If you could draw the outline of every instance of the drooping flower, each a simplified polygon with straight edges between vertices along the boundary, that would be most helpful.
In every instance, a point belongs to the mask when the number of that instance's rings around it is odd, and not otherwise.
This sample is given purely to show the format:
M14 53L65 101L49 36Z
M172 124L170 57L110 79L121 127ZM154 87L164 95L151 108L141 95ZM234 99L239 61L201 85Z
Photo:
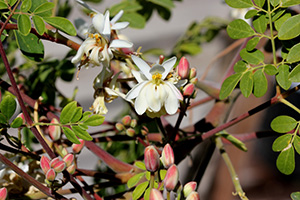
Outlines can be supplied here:
M175 86L173 81L168 79L167 77L169 73L172 69L176 61L176 56L166 61L161 64L156 64L151 68L145 61L140 58L136 56L132 55L131 57L133 61L142 72L134 71L133 69L132 73L138 82L138 84L131 89L127 94L125 98L128 100L136 99L134 104L136 112L140 115L147 111L147 115L151 117L158 117L166 113L170 114L175 114L179 106L179 100L183 99L182 95L178 89Z

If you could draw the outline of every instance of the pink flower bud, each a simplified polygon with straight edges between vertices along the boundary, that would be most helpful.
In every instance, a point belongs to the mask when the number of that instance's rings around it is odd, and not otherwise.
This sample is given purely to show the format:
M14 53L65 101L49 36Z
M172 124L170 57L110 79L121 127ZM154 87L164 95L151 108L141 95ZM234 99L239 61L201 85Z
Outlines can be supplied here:
M183 95L186 96L191 96L193 94L195 87L193 83L190 83L186 85L183 89Z
M180 61L178 65L178 75L183 79L184 79L188 78L189 72L190 71L189 68L189 64L188 60L184 57L183 56L180 60Z
M52 140L55 141L59 139L61 135L61 130L60 126L51 125L48 127L49 133L49 135ZM59 123L57 119L55 118L54 117L51 121L51 123L56 124L58 124Z
M0 189L0 200L5 200L7 197L7 189L4 187Z
M131 128L129 128L126 130L126 134L131 137L133 137L135 134L135 130Z
M190 79L190 83L197 84L198 80L199 79L195 77L195 78Z
M73 163L74 159L74 155L72 154L66 154L68 155L64 156L63 160L66 164L66 167L68 167Z
M196 77L197 73L197 72L196 68L191 68L189 74L189 79L191 79L195 77Z
M186 199L187 200L200 200L200 197L198 193L194 191L192 191L188 196Z
M164 187L165 187L167 191L171 191L174 190L178 182L179 178L179 172L176 165L174 163L167 171L164 181Z
M55 173L54 169L49 169L47 173L46 174L46 179L49 181L54 181L56 176L56 171Z
M154 188L152 190L151 188L149 200L164 200L164 199L161 192L158 190Z
M116 125L115 126L118 131L121 131L125 129L124 125L121 123L116 123Z
M52 168L61 160L57 157L55 158L50 161L50 167Z
M197 186L197 183L193 181L189 182L184 185L183 192L185 199L191 192L192 194L193 190L194 192Z
M77 154L80 153L80 152L84 146L85 145L85 141L81 139L79 139L80 143L81 144L72 144L72 146L73 152Z
M161 160L163 165L166 169L170 167L173 163L174 165L174 153L172 147L168 144L167 143L164 147L160 160Z
M60 161L56 163L53 168L55 171L56 172L58 173L63 171L66 167L66 163L64 161Z
M130 125L132 128L136 127L137 123L137 120L136 119L132 119Z
M75 174L74 173L76 169L76 165L74 164L70 165L69 168L68 166L66 170L71 174Z
M159 155L154 146L147 146L144 153L144 160L146 168L148 171L153 172L157 171L159 167L160 163Z
M130 126L131 121L131 117L128 115L124 116L122 119L122 123L126 126Z
M23 113L20 113L17 117L18 119L18 117L22 118L23 122L24 125L26 121Z
M40 160L40 164L41 168L46 175L47 172L50 168L50 161L48 157L44 156L42 156Z

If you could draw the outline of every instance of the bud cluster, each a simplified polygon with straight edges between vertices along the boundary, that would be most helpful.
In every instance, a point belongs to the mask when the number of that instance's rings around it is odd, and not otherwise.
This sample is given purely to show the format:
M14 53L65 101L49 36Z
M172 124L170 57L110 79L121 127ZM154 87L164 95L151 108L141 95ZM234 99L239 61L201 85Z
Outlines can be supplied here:
M136 132L134 129L135 128L137 124L137 120L136 119L132 119L129 115L127 115L122 118L121 122L116 123L115 127L116 127L117 130L121 132L125 132L128 136L132 137L135 136Z

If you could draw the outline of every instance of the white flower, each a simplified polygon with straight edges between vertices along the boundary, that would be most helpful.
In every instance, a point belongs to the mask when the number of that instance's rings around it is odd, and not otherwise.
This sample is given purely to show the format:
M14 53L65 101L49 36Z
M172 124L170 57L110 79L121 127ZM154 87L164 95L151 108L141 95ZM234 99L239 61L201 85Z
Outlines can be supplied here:
M183 99L182 95L178 89L174 85L174 83L166 79L169 73L172 69L176 61L176 56L162 63L162 65L156 64L151 68L145 61L136 56L132 55L131 57L133 61L141 71L142 73L133 70L132 73L138 82L138 84L131 89L127 94L125 98L128 100L135 99L135 103L134 104L136 112L141 116L145 111L151 117L156 117L161 115L165 113L171 114L175 114L179 106L179 100Z

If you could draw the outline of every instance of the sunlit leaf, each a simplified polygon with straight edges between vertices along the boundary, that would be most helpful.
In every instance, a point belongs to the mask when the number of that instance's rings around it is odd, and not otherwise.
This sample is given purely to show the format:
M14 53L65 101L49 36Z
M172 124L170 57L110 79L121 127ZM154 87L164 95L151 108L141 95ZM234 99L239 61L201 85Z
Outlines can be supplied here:
M250 37L256 34L255 33L255 32L248 23L241 19L239 19L232 21L227 27L227 32L230 37L234 39L238 39Z
M10 125L12 128L20 128L18 127L22 126L23 122L23 119L20 117L18 117L14 119Z
M266 31L268 23L268 21L266 17L266 15L261 15L259 16L255 18L254 17L253 24L253 25L255 29L258 33L262 33L262 34Z
M271 64L267 64L264 68L264 72L269 75L274 75L278 72L277 68L273 65Z
M81 118L82 116L82 107L77 107L75 110L74 114L71 120L72 123L78 122Z
M300 138L297 134L296 136L295 134L293 144L296 151L300 156Z
M86 130L83 129L77 126L71 126L71 127L74 132L76 136L84 140L88 141L92 141L93 139Z
M39 35L43 35L46 30L45 24L43 20L40 16L35 15L33 16L32 17L32 18L35 28L37 31Z
M241 60L237 62L236 62L234 66L234 71L237 73L241 72L245 72L247 69L247 63L245 61Z
M290 50L287 56L287 62L292 63L300 61L300 53L299 55L300 49L300 43L299 43L295 45L294 45Z
M288 7L300 4L300 0L281 0L282 2L282 7Z
M44 21L45 21L49 24L62 31L72 36L76 36L76 30L72 23L67 19L62 17L43 17Z
M38 14L43 13L47 11L53 11L51 10L55 7L54 3L50 2L46 2L42 4L37 7L33 12L34 14Z
M293 118L289 116L283 115L281 116L279 116L272 120L271 124L271 128L275 131L279 133L286 133L294 129L297 125L297 121Z
M66 127L62 127L62 129L68 140L72 142L72 143L79 144L80 144L80 142L76 136L74 132L74 130L73 132L70 128Z
M254 0L254 3L261 8L262 8L265 3L265 0Z
M145 27L146 22L145 18L141 15L137 13L133 12L134 13L124 13L121 18L120 20L122 21L126 21L130 23L129 26L133 28L141 29Z
M31 7L32 3L31 0L24 0L22 3L21 7L21 11L23 12L27 12Z
M275 26L276 30L279 30L284 22L291 17L291 13L285 13L284 15L277 20L275 22Z
M293 200L300 200L300 192L294 192L290 195L292 199Z
M132 195L132 199L135 200L139 199L141 196L145 191L149 184L149 183L150 182L146 181L142 183L137 186L134 190Z
M278 32L278 38L281 40L287 40L292 39L300 35L300 15L295 15L285 21L281 26Z
M246 46L246 50L249 51L250 51L254 50L258 43L259 43L260 39L259 37L254 37L248 41Z
M272 150L276 152L279 152L286 148L291 143L292 135L293 134L287 134L283 135L279 137L274 141L272 146Z
M300 64L296 66L290 73L288 77L290 81L295 82L300 82Z
M145 173L143 172L141 173L139 173L130 178L127 182L128 189L129 188L131 188L137 184L138 184L138 183L145 175Z
M104 121L105 117L101 115L100 115L97 114L93 115L90 117L85 121L84 122L85 125L92 126L97 126L101 125Z
M245 15L245 19L249 19L257 15L258 11L254 9L252 9L248 11L247 12Z
M60 122L63 124L70 123L73 118L75 114L77 106L77 102L75 101L73 101L71 102L64 107L61 112L60 118Z

